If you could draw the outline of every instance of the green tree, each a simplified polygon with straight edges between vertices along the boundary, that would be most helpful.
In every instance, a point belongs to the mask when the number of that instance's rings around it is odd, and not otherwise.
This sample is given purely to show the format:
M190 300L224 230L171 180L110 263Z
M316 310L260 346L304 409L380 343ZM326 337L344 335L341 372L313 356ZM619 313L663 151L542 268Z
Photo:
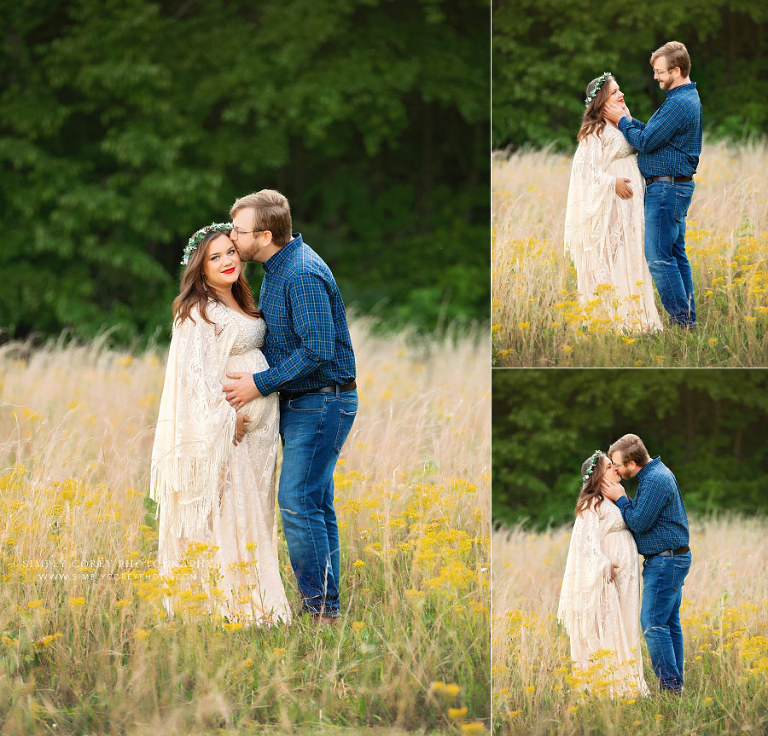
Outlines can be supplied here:
M235 197L262 187L277 187L291 199L296 227L333 268L348 303L359 311L381 310L396 324L408 321L431 328L439 318L486 319L488 298L488 110L487 4L478 0L343 0L328 4L300 0L234 1L71 0L57 5L36 0L6 7L0 62L0 216L4 225L0 266L7 275L0 297L0 327L8 338L70 329L86 338L111 325L120 339L168 333L171 300L176 291L179 259L187 237L200 226L223 218ZM257 289L260 268L250 271Z
M506 370L493 373L493 514L497 521L510 522L526 519L536 527L570 521L580 486L580 466L597 448L605 451L614 440L627 432L640 435L652 456L661 455L678 479L689 512L702 513L728 509L751 513L768 511L765 430L768 423L768 376L761 370L606 370ZM634 493L634 480L627 486Z
M768 9L764 4L725 0L696 0L683 4L669 4L658 0L642 3L620 0L598 6L588 0L496 0L493 12L493 144L495 148L551 145L566 150L573 148L584 107L583 100L588 81L609 70L619 81L633 116L646 121L664 98L650 73L649 54L668 40L684 41L692 58L692 80L696 82L703 104L705 128L715 135L740 138L746 133L764 133L768 126L768 57L765 52L768 38Z

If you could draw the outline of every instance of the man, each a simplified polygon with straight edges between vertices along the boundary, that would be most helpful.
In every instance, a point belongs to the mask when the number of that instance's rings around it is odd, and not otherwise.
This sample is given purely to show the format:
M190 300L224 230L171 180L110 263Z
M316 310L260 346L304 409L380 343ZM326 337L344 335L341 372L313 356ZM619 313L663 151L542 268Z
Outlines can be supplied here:
M696 86L690 79L691 62L686 48L682 43L671 41L655 51L651 57L654 77L666 94L665 101L646 123L633 119L624 104L609 102L605 108L605 117L618 126L627 140L638 152L638 166L647 183L645 195L645 256L653 279L672 324L689 331L696 327L696 316L691 269L685 250L685 220L694 189L693 177L696 172L702 145L702 121L701 104Z
M627 525L634 535L638 550L645 558L643 565L643 595L641 609L641 626L646 640L654 671L659 679L661 690L680 695L683 685L683 640L679 617L683 584L691 564L688 522L684 503L674 475L657 457L651 459L642 441L637 435L627 434L618 439L608 450L608 455L622 479L637 477L640 486L633 500L628 499L620 482L610 485L605 481L601 489L604 495L616 503Z
M340 556L338 527L333 502L333 472L341 449L351 429L357 409L355 361L343 301L330 269L303 241L300 233L293 234L288 200L275 190L262 190L236 200L230 211L234 227L231 236L243 259L261 261L264 271L259 307L267 324L264 353L271 368L257 374L228 373L236 382L223 386L228 402L237 409L252 399L278 391L280 398L280 433L284 446L278 497L290 558L302 599L302 610L323 623L332 623L339 617L339 590Z

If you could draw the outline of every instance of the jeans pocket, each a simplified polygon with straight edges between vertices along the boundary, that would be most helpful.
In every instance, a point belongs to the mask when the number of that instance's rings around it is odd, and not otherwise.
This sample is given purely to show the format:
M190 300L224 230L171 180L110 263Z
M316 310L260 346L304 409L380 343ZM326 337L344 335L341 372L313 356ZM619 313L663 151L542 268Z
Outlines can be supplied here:
M338 402L339 410L342 415L355 417L358 407L358 397L356 392L347 392L338 395L334 400Z
M691 194L677 192L675 196L675 202L674 217L675 221L680 222L684 221L691 202L692 197Z
M307 395L289 399L287 403L287 408L292 411L302 413L322 413L326 406L326 398L324 394L305 394Z
M673 558L673 565L676 587L681 588L683 585L691 566L691 560L689 555L684 555L686 556Z
M339 454L351 430L356 414L356 410L351 408L346 409L342 408L339 412L339 419L336 436L334 442L334 449Z
M663 188L660 183L652 183L646 187L645 192L645 199L650 198L652 199L661 197L663 193Z

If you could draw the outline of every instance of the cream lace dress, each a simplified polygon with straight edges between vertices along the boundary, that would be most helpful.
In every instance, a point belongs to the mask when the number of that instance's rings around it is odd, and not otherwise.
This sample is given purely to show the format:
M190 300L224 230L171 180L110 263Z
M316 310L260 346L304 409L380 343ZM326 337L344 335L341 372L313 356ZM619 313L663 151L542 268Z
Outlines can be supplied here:
M565 250L570 253L576 269L579 298L583 305L593 304L595 316L608 319L623 331L658 331L663 327L654 301L653 283L644 255L644 181L638 169L636 153L619 131L610 124L606 124L600 137L592 133L579 143L572 166L567 202L564 235ZM615 192L616 177L629 178L634 197L624 201Z
M158 504L159 527L158 564L160 574L190 577L179 595L165 597L168 612L183 610L192 601L231 620L261 623L290 620L290 614L279 570L275 505L275 473L279 426L279 410L277 394L255 399L240 410L252 419L240 444L233 446L236 412L226 401L222 388L228 371L260 372L268 367L261 349L266 329L265 321L248 317L210 300L206 312L213 325L203 320L196 308L181 325L174 325L152 456L150 495Z
M565 625L570 639L571 657L575 666L574 672L588 690L616 695L645 695L649 693L643 674L640 641L639 610L640 599L638 554L635 541L615 504L606 498L597 508L591 507L576 518L571 538L557 615L559 621ZM619 566L614 580L610 581L612 563Z

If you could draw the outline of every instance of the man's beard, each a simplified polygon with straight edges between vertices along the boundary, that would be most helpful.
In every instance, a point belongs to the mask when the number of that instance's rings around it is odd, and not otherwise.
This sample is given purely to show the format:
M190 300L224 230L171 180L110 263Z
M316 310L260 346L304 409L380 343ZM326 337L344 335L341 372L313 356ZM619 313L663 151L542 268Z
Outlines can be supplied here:
M255 260L255 254L256 250L255 246L245 246L239 248L240 252L241 260L244 262L249 262Z

